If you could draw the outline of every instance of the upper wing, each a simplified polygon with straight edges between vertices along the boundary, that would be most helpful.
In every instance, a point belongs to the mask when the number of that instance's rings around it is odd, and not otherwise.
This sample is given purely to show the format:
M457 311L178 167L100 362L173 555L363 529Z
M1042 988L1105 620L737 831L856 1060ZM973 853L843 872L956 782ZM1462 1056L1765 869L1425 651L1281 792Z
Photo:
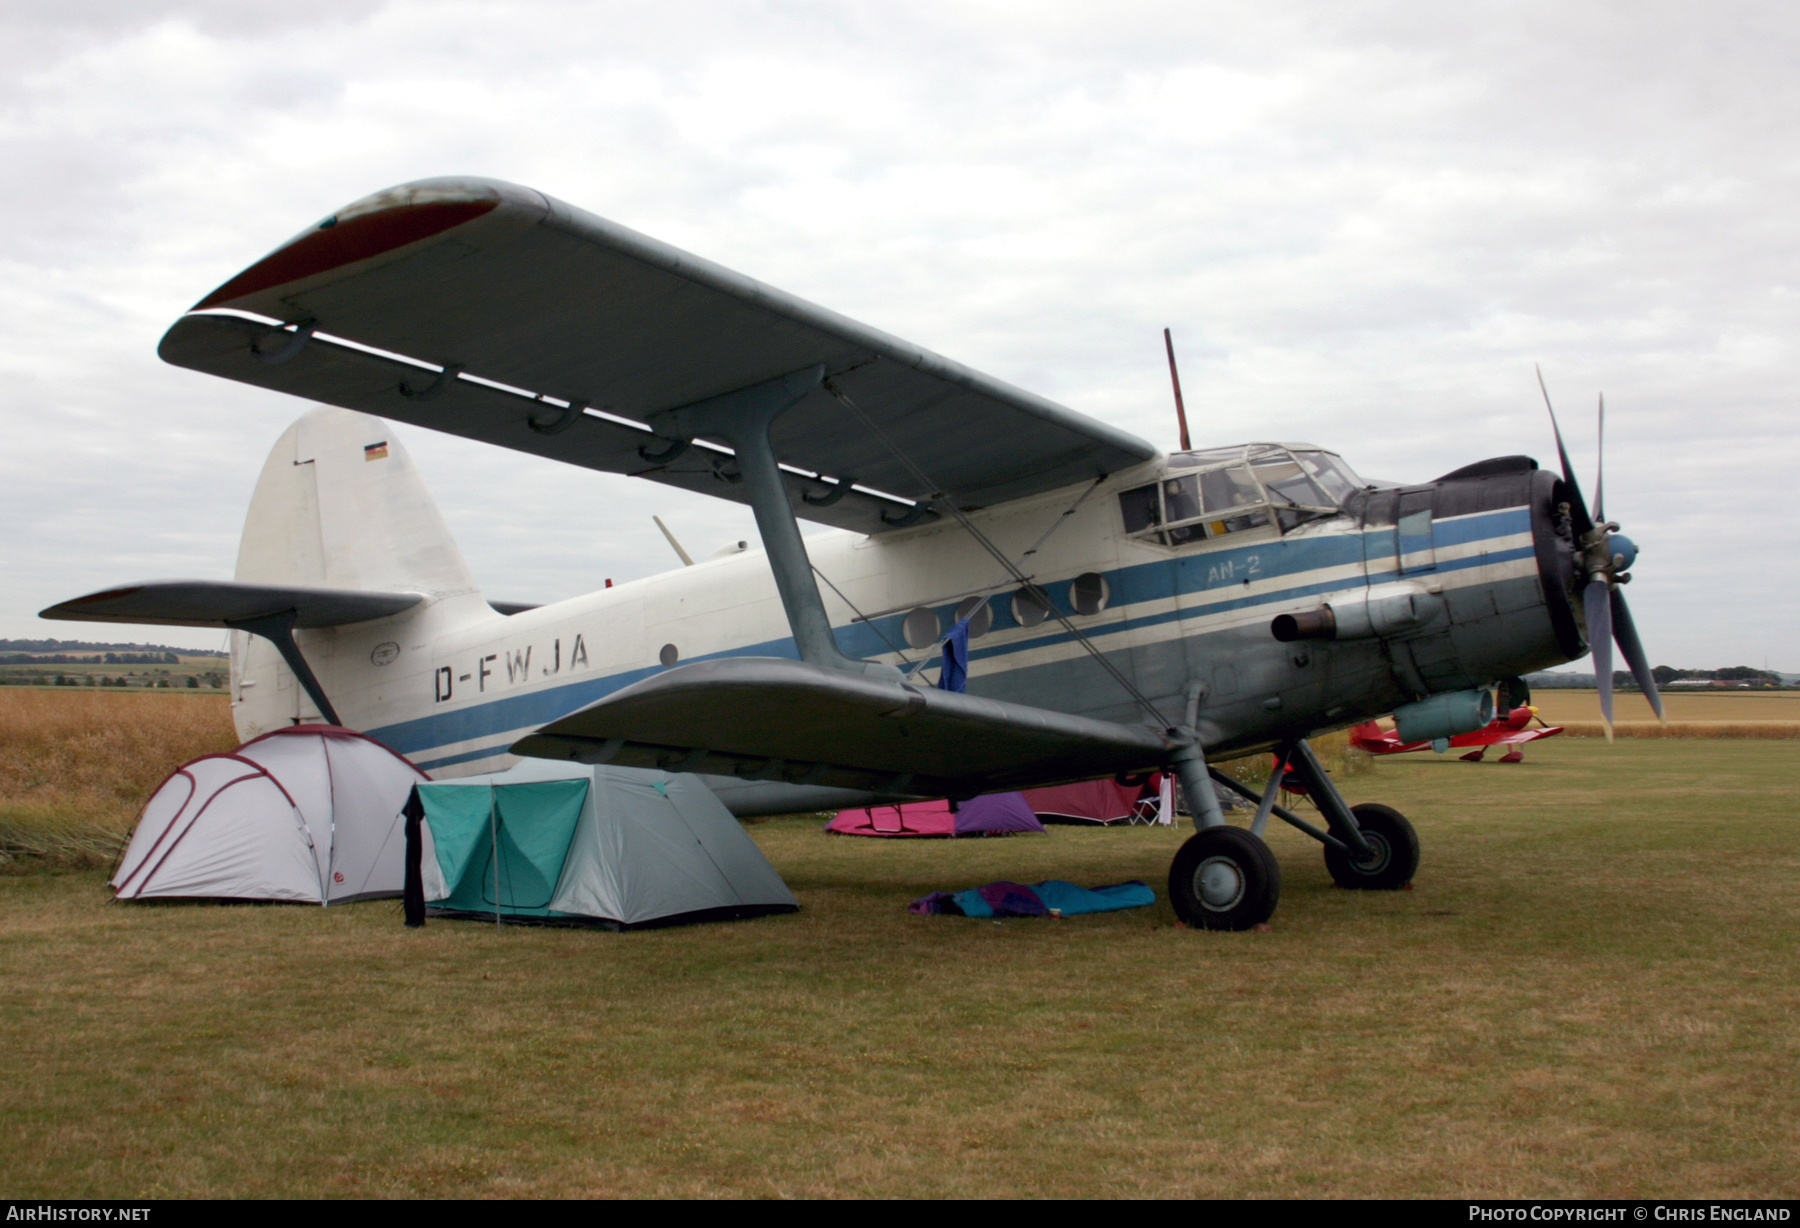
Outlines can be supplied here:
M781 658L728 658L682 666L640 681L534 732L510 747L517 754L863 789L880 793L953 796L1063 782L1158 766L1166 761L1173 744L1148 727L1133 727L957 693L866 678Z
M61 602L40 612L40 618L207 627L224 627L294 610L294 628L307 629L350 624L395 614L417 605L424 598L418 593L390 593L197 580L150 581L103 591Z
M816 390L773 425L774 449L790 474L799 514L868 532L881 530L883 510L941 492L968 508L1008 500L1100 476L1152 457L1156 449L1142 440L834 313L522 187L478 178L415 182L363 199L302 234L208 295L164 337L159 353L171 363L588 467L642 476L741 501L741 486L719 476L726 449L692 450L663 467L643 457L662 450L643 424L650 416L822 363L829 381L861 408L928 479L928 490L868 427L823 389ZM271 329L274 321L312 330L309 339ZM868 489L837 493L839 480ZM591 408L566 413L558 402Z

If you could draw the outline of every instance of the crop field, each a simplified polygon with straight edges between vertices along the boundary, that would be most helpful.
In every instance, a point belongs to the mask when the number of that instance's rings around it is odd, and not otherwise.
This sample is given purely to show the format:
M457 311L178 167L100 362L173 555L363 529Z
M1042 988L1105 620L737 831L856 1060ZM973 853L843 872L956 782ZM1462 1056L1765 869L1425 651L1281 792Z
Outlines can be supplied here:
M823 836L815 819L770 819L749 829L804 904L792 917L624 934L437 921L409 932L393 900L336 907L111 904L92 858L17 846L0 876L0 1127L9 1197L254 1196L1800 1196L1800 807L1792 788L1800 747L1777 739L1557 739L1531 745L1521 766L1421 755L1387 758L1342 779L1353 800L1386 800L1414 818L1426 850L1414 890L1376 895L1335 889L1312 842L1276 827L1285 893L1269 932L1221 934L1180 929L1163 899L1166 868L1184 830L1055 828L1046 836L906 843ZM122 736L47 738L0 709L0 814L18 833L44 822L113 824L128 791L174 763L128 765L230 733L213 701L146 695L116 720L154 725L131 751ZM906 902L933 889L1053 876L1091 885L1139 877L1158 887L1156 907L1062 921L909 916ZM80 790L11 765L29 734ZM210 706L220 724L174 737L169 716Z
M1732 738L1800 738L1800 691L1681 691L1662 694L1667 725L1659 724L1643 695L1627 691L1615 695L1614 715L1618 734L1625 737ZM1570 736L1604 737L1597 691L1541 689L1533 693L1532 702L1545 722L1565 726Z

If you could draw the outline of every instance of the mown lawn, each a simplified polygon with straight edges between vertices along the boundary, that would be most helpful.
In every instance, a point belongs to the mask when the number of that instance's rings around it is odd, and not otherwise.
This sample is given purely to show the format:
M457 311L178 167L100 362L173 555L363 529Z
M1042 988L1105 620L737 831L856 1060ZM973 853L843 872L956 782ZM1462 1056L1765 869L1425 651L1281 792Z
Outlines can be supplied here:
M392 901L333 908L110 905L97 870L39 870L20 859L0 879L0 1116L8 1196L291 1195L871 1195L1800 1196L1800 858L1790 742L1553 740L1529 747L1522 767L1410 755L1345 782L1354 799L1395 803L1418 823L1426 848L1415 890L1378 896L1334 889L1311 842L1278 830L1286 890L1270 933L1216 934L1178 929L1167 906L1099 917L998 923L907 915L912 897L998 878L1161 882L1184 831L1055 829L1049 836L902 844L823 836L814 822L776 819L751 829L805 905L791 917L623 935L438 921L407 932Z

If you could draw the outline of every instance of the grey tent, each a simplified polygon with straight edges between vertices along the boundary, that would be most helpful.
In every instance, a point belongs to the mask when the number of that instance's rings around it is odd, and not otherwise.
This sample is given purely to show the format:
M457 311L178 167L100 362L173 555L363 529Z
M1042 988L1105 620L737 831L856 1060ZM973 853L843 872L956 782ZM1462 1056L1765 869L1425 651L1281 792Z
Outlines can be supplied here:
M703 783L690 775L529 759L507 772L418 785L408 809L408 924L422 923L424 913L556 923L589 923L620 929L756 916L797 910L799 903L739 823Z
M111 883L117 899L196 898L285 901L330 904L401 894L404 872L401 814L414 784L428 779L403 756L358 732L334 726L303 725L277 729L228 753L203 756L176 769L148 800Z

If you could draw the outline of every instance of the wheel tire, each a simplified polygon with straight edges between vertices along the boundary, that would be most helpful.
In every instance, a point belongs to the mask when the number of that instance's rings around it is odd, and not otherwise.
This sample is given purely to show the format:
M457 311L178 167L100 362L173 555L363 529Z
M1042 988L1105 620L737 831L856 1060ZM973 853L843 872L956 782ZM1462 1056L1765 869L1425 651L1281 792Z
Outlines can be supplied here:
M1278 905L1281 885L1280 866L1263 839L1242 828L1214 827L1200 832L1185 842L1172 861L1169 877L1169 896L1178 918L1190 927L1214 930L1245 930L1267 921Z
M1359 862L1350 854L1326 845L1324 852L1327 868L1335 882L1343 888L1369 890L1398 890L1412 881L1419 863L1420 844L1413 826L1400 812L1381 804L1364 803L1350 809L1365 837L1379 852L1373 861Z

